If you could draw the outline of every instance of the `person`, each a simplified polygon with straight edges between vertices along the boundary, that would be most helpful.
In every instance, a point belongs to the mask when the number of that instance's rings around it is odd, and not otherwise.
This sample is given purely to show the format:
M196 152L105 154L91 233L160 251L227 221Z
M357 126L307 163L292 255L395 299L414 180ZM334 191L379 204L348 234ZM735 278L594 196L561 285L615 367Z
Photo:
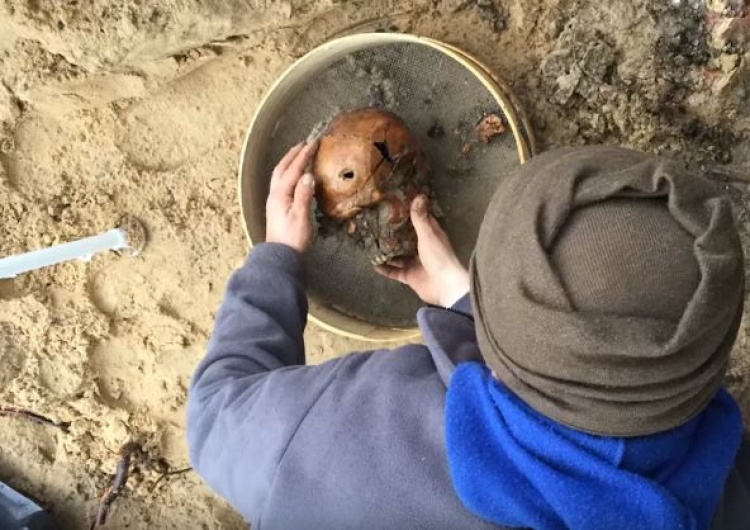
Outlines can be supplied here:
M315 366L306 366L303 335L307 312L302 255L311 243L310 211L315 181L306 171L316 146L295 146L274 169L267 204L267 237L231 277L206 354L196 371L188 397L187 441L194 469L257 529L488 529L492 528L575 529L750 529L750 453L738 405L722 385L742 313L744 294L743 257L730 206L711 183L668 160L615 147L568 148L539 155L502 180L488 208L468 271L458 260L447 237L421 197L415 200L410 214L418 236L418 260L381 267L378 272L412 287L427 304L416 315L425 345L355 353Z

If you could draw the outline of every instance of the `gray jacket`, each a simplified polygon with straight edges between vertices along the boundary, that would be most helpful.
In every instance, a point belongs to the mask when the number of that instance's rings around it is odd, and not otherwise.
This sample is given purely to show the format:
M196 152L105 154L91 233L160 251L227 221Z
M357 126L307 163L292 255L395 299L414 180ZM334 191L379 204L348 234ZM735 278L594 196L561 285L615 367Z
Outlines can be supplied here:
M254 249L246 264L231 276L207 354L197 369L189 394L187 439L193 466L213 489L226 498L257 530L358 529L498 529L465 509L452 489L444 442L444 399L448 382L457 362L480 359L466 296L453 309L423 308L416 315L426 345L410 345L394 350L356 353L316 366L305 366L303 334L307 310L302 261L295 251L282 245L262 244ZM750 451L746 443L729 482L715 528L738 530L750 528Z

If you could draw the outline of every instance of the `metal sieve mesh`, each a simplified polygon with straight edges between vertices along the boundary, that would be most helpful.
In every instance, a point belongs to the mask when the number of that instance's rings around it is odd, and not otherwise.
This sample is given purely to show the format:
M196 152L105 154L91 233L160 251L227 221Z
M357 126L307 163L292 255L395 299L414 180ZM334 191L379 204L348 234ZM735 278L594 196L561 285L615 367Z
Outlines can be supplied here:
M310 79L300 91L290 93L270 138L265 138L265 160L257 162L257 167L266 169L263 174L270 175L275 164L291 146L315 131L320 131L330 119L341 111L373 106L388 109L402 117L420 140L431 167L432 187L444 216L441 220L461 260L468 263L484 212L500 178L520 163L517 147L511 129L487 145L475 141L474 126L488 112L502 113L495 99L478 78L457 61L434 48L414 43L397 43L377 46L355 52L335 62ZM407 287L377 276L364 253L347 238L316 238L308 258L308 284L310 297L318 303L369 323L389 327L413 327L420 301ZM251 215L264 211L256 204ZM468 143L472 150L462 154Z

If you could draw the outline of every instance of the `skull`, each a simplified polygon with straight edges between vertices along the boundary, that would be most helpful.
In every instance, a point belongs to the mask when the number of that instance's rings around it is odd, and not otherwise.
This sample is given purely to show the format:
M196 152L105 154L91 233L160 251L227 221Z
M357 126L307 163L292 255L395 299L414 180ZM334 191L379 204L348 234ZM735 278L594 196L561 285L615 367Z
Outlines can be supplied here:
M410 221L409 211L412 200L420 193L428 193L428 166L419 144L399 117L389 112L376 109L361 109L340 114L331 122L321 140L312 168L316 181L318 203L321 211L327 217L340 223L346 223L347 232L367 251L373 263L382 264L395 258L413 256L416 252L416 235Z

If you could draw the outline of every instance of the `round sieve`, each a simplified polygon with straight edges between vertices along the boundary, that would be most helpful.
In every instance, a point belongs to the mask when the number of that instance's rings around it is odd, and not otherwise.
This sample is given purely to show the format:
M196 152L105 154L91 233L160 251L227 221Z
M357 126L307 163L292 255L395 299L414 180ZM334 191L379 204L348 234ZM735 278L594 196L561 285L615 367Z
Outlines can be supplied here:
M485 209L502 176L528 159L534 152L533 132L508 87L473 57L452 46L429 39L398 33L367 33L342 37L325 43L295 62L273 85L261 103L248 131L239 167L239 192L243 219L250 244L265 240L265 205L271 172L275 164L291 146L322 129L335 115L343 111L366 107L381 107L401 116L420 140L430 165L432 190L442 213L441 220L461 260L468 263ZM365 255L348 237L316 237L306 258L311 319L331 331L354 338L379 341L410 339L418 335L414 316L421 303L408 288L377 275ZM475 126L489 113L501 116L507 131L485 143L477 138Z

